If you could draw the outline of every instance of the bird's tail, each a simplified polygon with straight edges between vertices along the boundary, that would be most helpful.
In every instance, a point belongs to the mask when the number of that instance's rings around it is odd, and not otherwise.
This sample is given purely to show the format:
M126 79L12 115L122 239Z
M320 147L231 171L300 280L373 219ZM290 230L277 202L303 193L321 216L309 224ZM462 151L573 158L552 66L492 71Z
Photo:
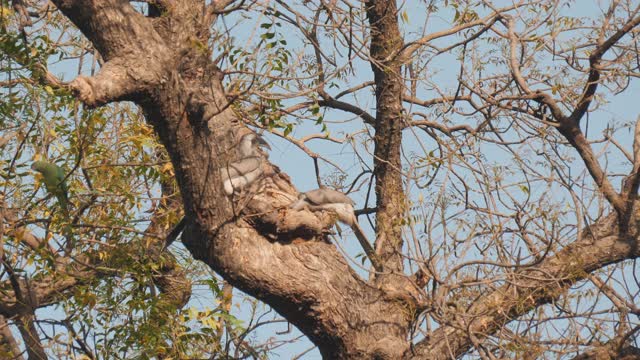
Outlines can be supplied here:
M305 208L307 204L307 203L304 197L302 195L298 200L289 205L289 208L296 211L299 211Z
M72 249L75 245L74 237L72 228L71 223L71 215L69 207L69 201L68 196L66 191L62 191L56 196L60 205L65 223L63 231L66 238L66 244L65 248L68 250Z
M63 191L56 195L56 199L57 198L64 215L68 219L70 215L69 210L69 201L67 193Z
M382 271L382 267L376 255L374 250L369 241L365 235L362 229L359 225L357 220L354 219L351 225L352 229L356 236L365 253L371 262L376 271L380 272Z

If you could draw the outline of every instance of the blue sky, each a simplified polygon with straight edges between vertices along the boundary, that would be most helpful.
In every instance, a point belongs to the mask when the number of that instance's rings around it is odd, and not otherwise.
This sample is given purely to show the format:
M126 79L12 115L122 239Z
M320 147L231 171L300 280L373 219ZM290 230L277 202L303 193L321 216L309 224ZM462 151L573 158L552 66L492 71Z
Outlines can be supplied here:
M305 153L289 142L271 134L264 135L271 144L270 160L288 174L300 191L305 191L316 187L313 162ZM588 117L589 136L597 137L609 124L633 121L639 112L635 105L640 88L636 82L632 82L625 92L609 98L609 103ZM346 184L351 182L363 167L371 166L371 156L366 157L368 151L372 150L371 145L336 144L320 140L313 140L308 143L309 149L329 158L345 170ZM424 21L424 6L422 0L403 4L409 22L403 23L406 41L417 38L425 31L429 33L446 28L453 14L451 8L431 17L428 22ZM331 135L340 138L367 128L360 119L338 111L322 111ZM445 90L452 91L457 85L458 65L455 56L443 56L429 64L430 74ZM421 133L405 130L403 150L406 155L415 154L419 156L436 148L435 143ZM254 17L242 22L231 31L238 44L250 44L256 41L256 28L268 17ZM334 95L343 89L372 79L372 73L369 64L363 61L355 61L354 66L354 75L347 75L347 79L340 82L340 87L327 89ZM484 155L488 164L498 164L508 168L512 165L511 155L498 147L486 146ZM285 323L262 327L255 335L258 343L274 336L281 338L297 338L300 334L294 327L292 333L281 337L275 334L286 329ZM562 7L561 15L586 16L598 12L597 3L589 2L590 7L584 6L585 2L575 3L572 7ZM276 358L290 359L313 345L305 339L278 350ZM291 135L298 137L320 132L320 126L306 120L295 127ZM345 238L339 241L351 258L361 252L353 236L345 230ZM358 94L358 105L374 114L374 99L370 91L363 91ZM284 30L288 46L294 52L304 47L299 35L290 30ZM234 314L247 323L250 306L248 301L240 301L241 297L236 297L238 307L234 307ZM620 153L611 149L611 169L625 169L626 165ZM619 131L617 140L628 148L632 147L629 132ZM336 170L332 165L320 161L322 177L332 176ZM205 296L196 296L188 306L205 307L210 299ZM364 206L366 191L359 191L352 195L357 205ZM428 196L431 192L413 187L410 193L415 200L421 195ZM419 97L427 99L434 96L434 91L423 89L417 93ZM360 132L355 138L359 141L366 140L373 132L369 127L368 132ZM305 354L304 359L320 359L317 349ZM571 165L575 175L585 170L578 161ZM365 220L361 218L368 236L373 239L373 231ZM73 75L75 68L60 67L58 71ZM238 19L233 15L225 19L227 25L232 26ZM545 192L545 188L531 188L531 192ZM361 155L365 155L363 165L355 150ZM366 275L360 268L354 267L359 274ZM182 245L176 244L174 249L180 249ZM511 3L503 0L504 5ZM615 180L613 185L620 185ZM345 49L337 49L344 53Z

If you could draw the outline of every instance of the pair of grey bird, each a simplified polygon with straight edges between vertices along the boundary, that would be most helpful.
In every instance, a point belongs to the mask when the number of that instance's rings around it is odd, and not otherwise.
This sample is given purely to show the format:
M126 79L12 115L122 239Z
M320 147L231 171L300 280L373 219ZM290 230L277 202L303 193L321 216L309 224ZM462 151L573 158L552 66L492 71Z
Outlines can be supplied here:
M317 189L300 194L299 199L290 205L290 209L298 211L305 209L312 211L329 211L336 214L339 221L351 227L366 254L376 269L381 270L376 258L375 253L358 222L353 208L354 202L344 193L324 187ZM237 161L229 164L220 170L223 181L223 189L228 196L249 186L261 178L264 172L262 165L267 155L262 148L271 149L267 142L260 136L252 132L244 135L240 138L238 150L241 158Z
M241 159L235 162L229 164L220 170L221 176L223 180L223 187L226 194L230 196L235 192L243 189L249 186L260 178L264 172L262 164L266 154L260 147L264 147L270 150L271 149L267 142L260 136L254 133L248 133L241 137L238 150Z

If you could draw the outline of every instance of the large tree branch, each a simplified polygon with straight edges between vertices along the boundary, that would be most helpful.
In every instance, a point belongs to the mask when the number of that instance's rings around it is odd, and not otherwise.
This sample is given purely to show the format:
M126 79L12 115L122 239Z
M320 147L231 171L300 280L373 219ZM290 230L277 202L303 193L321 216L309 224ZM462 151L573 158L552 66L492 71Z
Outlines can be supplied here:
M2 263L9 276L9 281L14 291L16 299L16 303L14 307L17 310L15 316L18 329L25 344L27 354L29 355L29 359L46 360L47 356L39 336L39 334L35 326L35 318L36 300L28 285L25 287L16 274L6 258L2 258Z
M9 359L16 360L23 360L22 352L19 347L19 346L14 337L8 322L4 316L0 315L0 355Z
M582 94L569 118L570 122L579 123L582 118L587 111L593 99L599 84L602 57L625 35L640 23L640 16L631 19L610 37L596 47L589 57L589 74ZM637 13L640 6L633 12Z
M536 266L528 267L524 266L510 275L511 281L477 300L460 317L466 319L461 327L446 325L435 331L431 337L418 344L416 358L445 359L451 353L455 356L459 356L469 350L473 345L473 339L480 340L496 332L507 323L525 314L535 308L559 299L569 287L584 279L593 271L615 263L640 256L639 238L637 231L630 237L620 237L617 225L617 217L615 212L583 231L580 240L570 244L553 256L547 258Z
M147 67L140 67L139 56L135 56L112 60L106 63L94 77L89 77L79 76L69 84L70 87L86 105L93 107L119 100L133 100L133 97L145 92L150 83L154 82L157 74L149 71Z
M106 62L114 58L134 53L143 56L150 56L149 47L150 42L138 40L152 38L157 42L162 42L160 36L155 30L151 22L133 8L127 0L52 0L57 8L74 23L83 34L90 40Z
M401 273L403 268L401 218L405 216L405 197L400 170L401 166L400 150L405 119L403 117L402 95L405 91L401 73L401 62L391 60L393 55L403 47L403 43L398 24L396 3L392 1L374 1L366 1L366 11L371 30L370 54L372 58L371 64L374 75L376 94L375 143L374 158L374 175L376 179L375 191L378 211L376 218L377 225L375 246L376 254L385 270Z
M503 14L511 10L518 8L521 5L515 5L497 10L495 12L483 18L471 21L466 21L461 24L448 29L433 33L416 40L410 42L404 45L397 51L392 54L394 58L404 64L410 62L413 55L419 48L432 42L437 39L449 36L475 27L482 26L482 28L459 44L470 42L490 29L496 22L502 18Z
M163 55L162 38L149 19L138 13L126 0L93 1L59 0L53 2L92 42L105 61L100 71L95 77L89 78L80 76L69 85L88 106L96 106L117 100L134 100L135 95L139 96L152 85L156 85L164 75L164 81L168 80L166 68L176 64L162 63L161 60L169 60ZM150 62L163 65L152 67L146 66Z
M579 121L584 114L588 106L597 87L597 82L593 82L592 79L588 80L583 100L579 101L573 113L568 117L564 115L558 104L552 96L542 91L535 91L530 88L520 70L520 66L517 55L517 51L518 37L515 33L515 24L513 19L509 19L508 26L509 31L508 35L510 42L510 66L514 79L521 89L529 96L534 96L533 99L538 102L548 106L553 116L559 125L558 130L570 143L578 152L590 174L601 192L618 213L623 218L627 208L625 201L618 193L612 185L603 169L601 167L591 147L579 126ZM595 52L601 55L600 51L607 51L600 48Z
M162 54L161 60L151 57L145 65L148 71L159 74L149 86L151 92L131 96L142 108L171 156L183 199L186 219L183 242L195 258L203 260L234 286L266 302L297 326L316 344L327 358L367 354L383 358L398 358L407 348L406 334L411 317L405 309L415 305L415 289L404 283L390 283L382 289L367 284L353 272L337 250L325 237L326 225L317 231L300 231L286 226L294 216L287 208L297 193L272 165L265 161L262 180L242 193L227 197L223 190L219 170L240 156L236 149L238 136L243 130L243 125L228 101L221 82L220 72L211 62L208 51L195 51L188 37L199 39L206 34L192 24L201 23L199 12L181 8L153 20L162 21L164 37L160 40L153 34L134 33L127 35L137 42L145 43L151 54ZM398 234L387 238L397 242L400 237L399 222L395 221L402 212L388 208L404 204L396 198L387 198L385 202L388 228ZM79 10L90 13L103 11L93 2L70 2L78 8L64 13L77 24L97 15L78 15ZM79 26L93 42L109 43L100 36L86 32L110 31L101 27L114 25L99 21L90 27ZM313 214L298 216L301 228L307 228L315 222L324 223L322 213ZM110 49L112 56L136 53L140 46L124 43L117 53ZM395 142L379 153L379 159L386 158L385 152L393 153L399 165L399 142ZM399 171L384 160L378 160L398 181L392 185L402 189ZM402 126L400 122L386 121L394 129L393 136L399 139ZM402 258L394 247L395 267L401 267ZM178 68L164 65L180 63ZM177 12L191 13L191 18ZM401 91L396 91L399 105ZM397 120L398 110L392 117Z

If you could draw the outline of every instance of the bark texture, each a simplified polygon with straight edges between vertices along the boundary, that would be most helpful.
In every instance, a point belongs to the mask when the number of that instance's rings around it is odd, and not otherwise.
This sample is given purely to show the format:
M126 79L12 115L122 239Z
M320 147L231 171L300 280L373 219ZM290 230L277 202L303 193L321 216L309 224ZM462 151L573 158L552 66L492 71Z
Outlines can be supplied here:
M331 226L332 217L303 212L289 216L286 208L296 195L287 178L271 165L265 171L269 175L249 199L228 199L223 193L218 170L238 156L234 150L244 125L228 103L221 83L219 70L212 64L209 55L194 43L206 43L209 35L205 19L197 10L205 5L200 1L185 1L165 9L165 15L152 19L135 12L127 1L55 1L56 5L93 43L107 62L94 78L78 78L71 85L85 103L94 106L125 99L134 101L143 107L147 117L170 154L181 190L187 222L183 241L195 258L204 261L234 286L268 303L310 337L326 358L399 358L408 346L405 337L411 317L404 302L358 277L350 268L334 246L326 240L324 230ZM398 144L387 145L397 151Z
M221 81L222 74L211 61L211 54L198 45L208 43L212 4L197 0L157 1L161 16L145 17L124 0L53 0L56 5L90 40L106 61L101 71L93 78L78 77L70 86L89 107L130 99L141 106L170 155L181 191L186 220L183 242L196 259L202 260L234 286L267 303L294 324L316 344L326 359L389 359L412 358L435 359L457 357L469 350L476 341L491 334L507 322L539 305L556 299L566 289L594 269L638 255L637 232L620 234L614 214L585 230L580 240L538 264L521 270L519 281L528 281L528 286L506 285L479 299L467 312L468 323L464 329L452 324L442 324L433 337L425 339L414 348L410 346L408 335L414 320L425 307L425 294L403 272L401 220L405 211L405 197L402 186L400 152L403 123L401 61L396 55L404 47L398 24L396 3L391 1L367 1L365 5L371 32L370 52L375 79L376 97L374 172L376 179L377 210L376 251L383 263L383 272L369 282L356 275L325 235L333 220L329 214L289 211L288 206L298 195L286 176L270 163L264 166L265 178L239 196L229 198L224 195L218 169L239 158L235 150L239 137L246 129L241 117L230 104Z

